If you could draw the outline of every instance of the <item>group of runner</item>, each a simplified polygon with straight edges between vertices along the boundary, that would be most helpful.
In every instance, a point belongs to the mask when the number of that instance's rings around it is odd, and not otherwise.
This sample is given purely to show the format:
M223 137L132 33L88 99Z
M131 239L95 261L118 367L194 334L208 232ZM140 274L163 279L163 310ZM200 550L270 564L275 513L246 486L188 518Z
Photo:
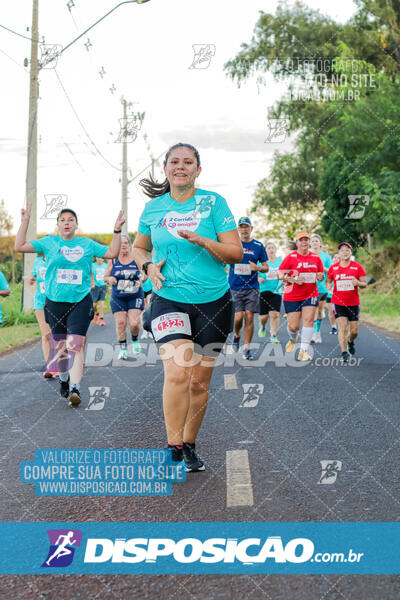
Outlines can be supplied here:
M121 235L125 216L119 212L110 247L77 235L78 217L71 208L61 210L57 219L59 233L27 242L26 236L30 215L30 207L22 211L22 218L15 245L17 251L43 253L34 270L42 297L35 307L36 312L41 311L43 350L47 361L53 345L51 364L59 374L61 395L77 406L80 402L80 391L86 335L92 318L104 324L104 300L107 282L112 288L111 303L120 348L119 359L127 359L126 327L128 323L134 352L141 352L138 340L141 314L144 308L143 327L154 339L159 349L164 371L163 404L167 441L174 460L184 460L188 471L202 471L205 467L196 450L196 438L206 411L212 374L218 356L232 330L234 334L233 344L238 350L241 328L244 322L244 357L253 359L250 347L254 326L254 313L260 313L259 337L264 337L268 318L270 322L270 341L276 344L282 296L287 317L288 341L285 351L292 352L302 323L299 360L309 360L308 349L313 337L316 342L322 312L316 312L331 288L339 330L339 340L343 354L354 351L358 317L358 287L366 286L364 269L351 259L351 246L345 242L339 245L339 262L331 264L321 256L320 239L312 238L314 252L310 252L310 236L306 231L296 235L296 249L283 260L276 256L276 247L272 242L265 245L251 237L252 227L249 217L241 217L236 228L234 217L225 199L217 193L196 188L195 181L201 172L200 155L191 144L177 143L169 149L164 160L165 181L160 184L151 178L139 182L150 199L143 209L133 247L128 236ZM185 364L173 359L179 352L185 353Z

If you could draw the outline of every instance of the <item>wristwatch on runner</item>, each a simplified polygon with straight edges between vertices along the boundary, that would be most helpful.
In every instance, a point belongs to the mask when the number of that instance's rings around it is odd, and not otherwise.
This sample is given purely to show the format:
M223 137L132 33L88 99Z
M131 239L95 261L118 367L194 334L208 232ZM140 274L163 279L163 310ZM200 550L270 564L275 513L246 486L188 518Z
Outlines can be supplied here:
M152 261L147 261L149 262L146 262L142 265L142 269L147 276L147 270L149 265L154 263L150 262Z

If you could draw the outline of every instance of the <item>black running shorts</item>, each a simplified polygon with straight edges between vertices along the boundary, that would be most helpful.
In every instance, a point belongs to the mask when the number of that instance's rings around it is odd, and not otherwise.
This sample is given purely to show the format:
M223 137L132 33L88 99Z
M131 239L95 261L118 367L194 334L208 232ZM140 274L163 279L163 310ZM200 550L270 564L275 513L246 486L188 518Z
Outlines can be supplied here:
M82 336L86 336L90 323L94 316L94 310L91 295L90 293L79 302L75 303L61 302L55 302L46 298L44 308L45 320L48 323L53 334L73 334Z
M220 299L211 302L195 304L183 303L165 299L153 292L151 303L145 312L149 311L151 330L156 343L161 344L174 340L181 339L191 340L203 349L203 355L213 356L220 351L225 343L229 333L233 330L233 322L234 312L232 298L229 290ZM215 343L215 348L208 347Z
M270 291L264 291L260 293L260 313L259 311L260 316L265 315L272 311L280 312L282 297L280 294L276 294Z
M335 304L335 318L346 317L350 322L359 321L360 305L348 306L344 306Z

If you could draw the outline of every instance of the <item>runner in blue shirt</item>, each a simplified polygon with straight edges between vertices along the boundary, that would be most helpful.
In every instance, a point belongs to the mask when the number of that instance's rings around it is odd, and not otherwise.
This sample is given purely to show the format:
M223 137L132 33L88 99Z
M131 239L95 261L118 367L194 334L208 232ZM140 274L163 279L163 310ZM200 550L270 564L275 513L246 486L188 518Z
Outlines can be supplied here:
M43 252L46 258L45 290L46 298L44 309L45 318L50 327L57 351L57 364L60 380L60 392L63 397L68 398L73 407L80 404L80 383L83 371L84 351L87 330L94 313L90 292L91 286L91 266L93 257L114 258L119 253L121 228L124 221L122 210L119 214L115 224L114 234L110 248L87 238L74 236L78 226L77 214L68 207L60 211L57 218L59 235L50 235L31 241L25 241L31 213L31 204L27 208L21 210L21 224L16 236L15 250L19 252Z
M280 343L276 335L279 327L280 313L283 286L282 282L279 278L279 267L283 259L276 256L276 246L272 241L266 244L266 249L268 256L268 263L269 269L267 273L260 273L258 278L260 286L260 328L258 332L258 337L265 337L266 325L269 318L270 320L270 343Z
M30 285L37 283L37 286L34 298L34 312L40 328L42 343L42 349L45 362L45 366L43 374L44 378L49 379L58 374L57 369L55 364L49 367L48 363L50 355L51 345L51 331L49 326L45 319L44 310L44 306L46 298L45 293L45 276L47 268L45 258L41 255L36 258L33 265L32 276L29 280Z
M328 295L328 290L326 286L327 273L332 263L331 256L322 250L322 238L317 234L312 234L310 243L312 252L320 256L324 269L324 279L321 281L317 281L318 292L319 296L317 309L314 322L314 332L310 343L322 343L322 340L320 330L323 318L323 311Z
M6 297L10 295L10 290L9 285L6 278L2 272L0 270L0 296L2 297ZM0 325L2 322L2 313L1 304L0 307Z
M160 347L164 370L163 404L168 443L175 461L184 459L188 471L204 470L204 464L195 452L195 441L207 407L209 385L216 360L232 328L233 307L224 265L242 261L243 251L233 217L225 199L216 193L196 188L195 181L201 172L199 151L189 144L177 143L169 149L164 160L165 181L160 184L151 179L142 180L141 184L150 198L140 218L137 236L134 243L134 257L136 262L148 275L153 284L153 294L149 309L152 334ZM197 363L188 362L192 353ZM153 247L155 251L154 263L151 257Z
M107 286L104 279L107 269L107 263L103 259L97 257L92 265L92 270L95 286L91 291L91 295L95 313L93 321L94 324L99 323L100 326L105 326L104 315L104 311L105 299L107 291Z
M119 255L117 259L109 262L106 273L105 279L112 287L111 300L110 305L115 320L117 337L120 347L118 359L128 360L126 333L127 323L129 323L130 333L131 333L133 353L141 353L141 348L137 339L139 332L141 314L144 309L144 296L141 278L142 274L133 258L132 245L128 236L124 235L121 238L121 247Z
M243 258L240 264L231 264L229 274L229 283L233 296L235 314L233 348L237 351L239 347L241 327L244 321L244 337L243 356L248 360L253 360L254 358L250 349L250 344L253 336L254 328L254 313L259 313L260 309L260 297L258 277L258 273L264 273L268 272L268 257L264 245L251 237L252 229L251 220L247 217L241 217L238 223L238 229L243 249Z

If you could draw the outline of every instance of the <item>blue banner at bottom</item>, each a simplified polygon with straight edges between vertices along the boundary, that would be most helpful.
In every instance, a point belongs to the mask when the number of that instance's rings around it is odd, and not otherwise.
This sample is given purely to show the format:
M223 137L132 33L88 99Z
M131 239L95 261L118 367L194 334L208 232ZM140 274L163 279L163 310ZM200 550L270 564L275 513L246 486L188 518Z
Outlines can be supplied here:
M41 522L2 522L0 526L1 551L0 574L264 574L400 574L400 523L394 522L322 522L273 523L257 522L183 522L175 523Z

